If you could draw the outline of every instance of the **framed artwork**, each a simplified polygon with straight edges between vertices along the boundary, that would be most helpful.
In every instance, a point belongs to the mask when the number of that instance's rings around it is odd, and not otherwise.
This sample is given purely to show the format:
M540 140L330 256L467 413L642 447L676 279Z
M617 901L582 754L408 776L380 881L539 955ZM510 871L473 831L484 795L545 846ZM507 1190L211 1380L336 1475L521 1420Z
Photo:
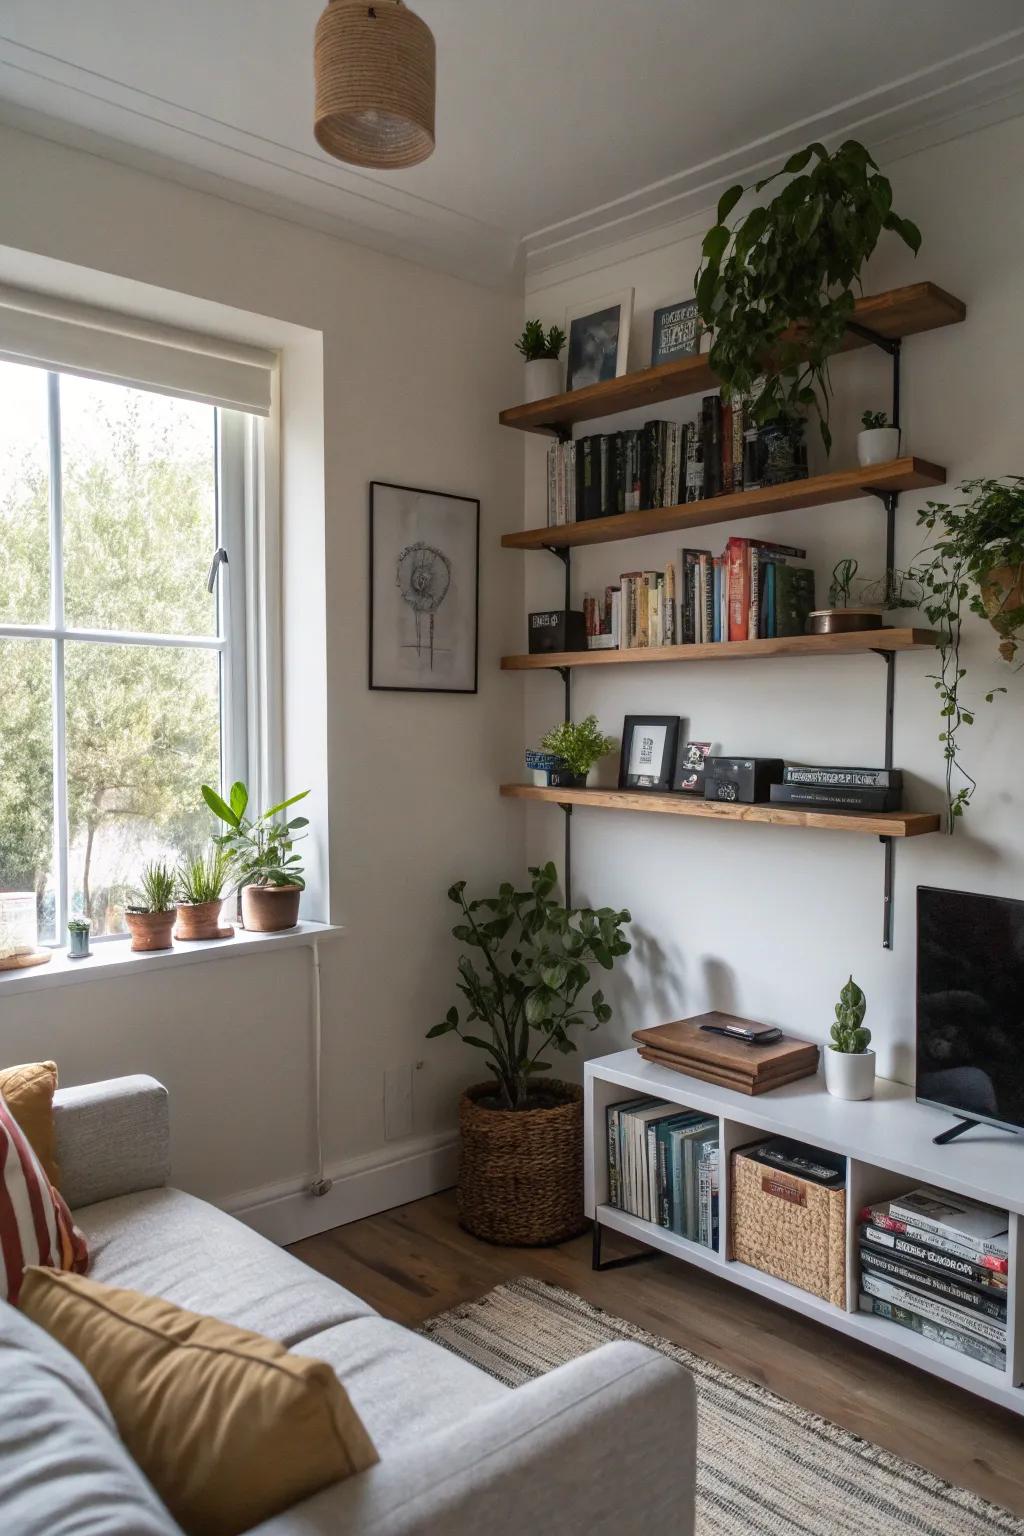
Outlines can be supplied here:
M679 721L679 717L627 715L624 722L619 773L619 789L667 790L671 787L675 762Z
M673 791L703 796L705 777L705 762L711 752L712 742L698 742L684 738L680 731L672 784Z
M580 388L620 376L627 371L628 348L633 306L634 290L630 288L567 310L565 326L568 335L567 390Z
M477 692L479 580L479 499L373 481L370 486L369 583L369 685L371 689L473 693Z
M698 354L701 348L701 331L696 300L690 299L656 309L654 313L652 339L651 366L655 366L683 357Z

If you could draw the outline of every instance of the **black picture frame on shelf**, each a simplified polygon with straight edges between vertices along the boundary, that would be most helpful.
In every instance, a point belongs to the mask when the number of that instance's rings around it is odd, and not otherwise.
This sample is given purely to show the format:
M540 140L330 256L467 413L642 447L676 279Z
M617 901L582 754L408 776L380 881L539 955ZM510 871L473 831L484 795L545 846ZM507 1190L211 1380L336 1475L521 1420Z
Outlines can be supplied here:
M627 715L624 719L618 783L618 788L642 791L668 791L672 784L680 722L679 717L665 716Z
M671 786L674 793L702 797L704 793L705 764L712 751L713 743L709 741L698 742L686 737L681 729L678 734L674 769Z
M654 310L652 333L651 366L656 366L688 356L696 355L700 353L702 329L696 299L692 298L663 306Z

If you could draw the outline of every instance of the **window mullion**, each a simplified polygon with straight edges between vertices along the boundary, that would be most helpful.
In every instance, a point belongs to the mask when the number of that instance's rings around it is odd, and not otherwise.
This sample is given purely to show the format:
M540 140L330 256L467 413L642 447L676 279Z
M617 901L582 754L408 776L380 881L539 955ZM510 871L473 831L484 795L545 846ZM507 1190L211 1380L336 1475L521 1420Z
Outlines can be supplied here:
M59 375L51 372L48 376L48 421L50 488L49 503L50 533L50 580L51 624L57 636L53 643L52 703L53 711L53 803L55 894L55 939L62 944L68 916L68 803L67 784L65 662L63 633L65 624L63 550L63 498Z

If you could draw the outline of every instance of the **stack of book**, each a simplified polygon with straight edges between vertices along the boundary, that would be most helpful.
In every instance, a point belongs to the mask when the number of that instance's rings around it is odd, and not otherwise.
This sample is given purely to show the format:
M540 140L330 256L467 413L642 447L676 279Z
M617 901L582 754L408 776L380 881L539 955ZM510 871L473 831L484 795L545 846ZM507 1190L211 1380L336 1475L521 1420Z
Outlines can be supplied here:
M715 1011L695 1017L633 1032L642 1058L697 1078L750 1095L760 1094L817 1072L818 1045L782 1035L772 1043L751 1045L742 1040L717 1033L728 1025L747 1027L752 1022Z
M718 1247L718 1190L719 1120L648 1097L642 1097L607 1107L609 1203L617 1208L668 1229L689 1240L711 1248Z
M860 1308L913 1331L935 1343L1001 1371L1005 1370L1009 1271L1007 1213L955 1195L920 1187L900 1197L866 1207L860 1214Z
M902 771L897 769L850 767L832 767L791 764L785 767L783 783L772 785L770 791L771 801L816 809L875 812L900 810L902 805Z

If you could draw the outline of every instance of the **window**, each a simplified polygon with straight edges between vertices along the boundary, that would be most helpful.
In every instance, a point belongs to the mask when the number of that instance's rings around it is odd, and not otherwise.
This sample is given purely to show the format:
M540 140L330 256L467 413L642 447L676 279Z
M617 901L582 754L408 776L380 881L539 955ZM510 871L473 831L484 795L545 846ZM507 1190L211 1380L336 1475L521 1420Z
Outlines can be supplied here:
M204 844L211 827L198 787L246 776L245 501L256 427L254 418L197 401L0 360L0 891L34 891L41 943L62 942L67 917L84 914L98 937L122 933L124 906L146 860L177 857Z

